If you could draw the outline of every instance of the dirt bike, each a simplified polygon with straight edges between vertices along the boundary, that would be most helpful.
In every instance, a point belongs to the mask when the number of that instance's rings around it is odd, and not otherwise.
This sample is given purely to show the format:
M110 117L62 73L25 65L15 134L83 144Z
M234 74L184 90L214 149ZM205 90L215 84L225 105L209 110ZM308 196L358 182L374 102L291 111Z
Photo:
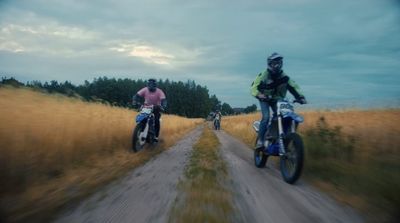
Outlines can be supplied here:
M156 143L155 136L155 123L154 106L152 105L150 106L141 106L140 111L136 117L136 125L133 131L132 138L132 152L136 152L140 151L144 147L146 143L152 144Z
M277 112L270 119L264 142L263 147L255 149L254 156L255 166L259 168L265 167L267 160L269 156L280 156L280 168L281 174L285 182L292 184L297 181L301 174L304 161L304 148L302 139L300 135L296 133L297 126L304 121L303 117L295 113L294 110L293 103L300 102L296 100L291 103L286 100L279 100L277 103ZM260 121L256 121L253 123L253 127L257 133L259 130Z

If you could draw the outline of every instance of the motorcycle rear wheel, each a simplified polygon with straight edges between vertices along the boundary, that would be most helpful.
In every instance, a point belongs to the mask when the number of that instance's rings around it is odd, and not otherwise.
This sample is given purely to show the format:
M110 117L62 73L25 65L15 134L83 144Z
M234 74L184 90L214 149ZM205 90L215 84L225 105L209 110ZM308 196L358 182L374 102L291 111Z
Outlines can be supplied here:
M292 184L296 182L299 178L301 174L303 168L304 158L304 148L302 138L296 133L291 133L285 137L284 142L286 153L285 155L280 157L280 167L282 176L285 182Z

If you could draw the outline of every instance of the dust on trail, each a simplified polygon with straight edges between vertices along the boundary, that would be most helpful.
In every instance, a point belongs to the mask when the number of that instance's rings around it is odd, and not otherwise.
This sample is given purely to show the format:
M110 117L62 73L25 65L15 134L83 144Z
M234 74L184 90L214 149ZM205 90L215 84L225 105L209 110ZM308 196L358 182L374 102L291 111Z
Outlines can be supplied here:
M255 167L253 159L253 151L248 149L247 145L229 135L222 131L214 131L220 140L223 157L226 161L234 192L235 200L235 205L241 216L247 222L285 222L307 223L314 222L363 222L362 218L354 211L350 208L339 204L329 197L319 192L314 188L308 185L300 179L295 185L290 185L284 182L278 170L271 165L270 158L267 162L267 167L262 169Z
M82 222L92 223L107 222L133 222L137 223L144 222L167 222L169 211L174 200L177 194L177 184L182 176L185 167L189 159L192 150L192 146L197 140L202 132L202 128L198 127L186 136L174 146L154 158L142 166L137 168L121 180L117 181L98 192L75 208L63 213L55 222L75 223Z

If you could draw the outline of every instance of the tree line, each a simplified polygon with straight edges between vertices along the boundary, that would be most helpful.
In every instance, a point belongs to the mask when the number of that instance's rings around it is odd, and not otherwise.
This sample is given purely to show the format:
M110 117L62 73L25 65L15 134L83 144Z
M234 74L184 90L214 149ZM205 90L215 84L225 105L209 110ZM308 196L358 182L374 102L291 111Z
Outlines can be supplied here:
M131 102L133 97L137 91L146 86L146 80L138 79L138 80L102 77L96 78L90 82L86 80L82 85L75 85L68 81L60 82L53 80L49 82L31 81L26 84L20 82L14 78L7 78L3 77L0 83L16 86L22 86L44 90L50 93L58 93L66 95L70 97L78 97L86 101L94 101L111 104L111 105L132 108ZM174 114L191 118L205 118L211 111L220 110L223 115L231 115L235 113L234 109L227 103L223 103L218 99L216 95L210 95L207 87L196 84L195 81L189 80L187 82L177 81L179 82L167 80L158 80L158 87L164 91L167 97L168 103L167 113ZM242 110L247 113L256 111L257 107L254 104Z

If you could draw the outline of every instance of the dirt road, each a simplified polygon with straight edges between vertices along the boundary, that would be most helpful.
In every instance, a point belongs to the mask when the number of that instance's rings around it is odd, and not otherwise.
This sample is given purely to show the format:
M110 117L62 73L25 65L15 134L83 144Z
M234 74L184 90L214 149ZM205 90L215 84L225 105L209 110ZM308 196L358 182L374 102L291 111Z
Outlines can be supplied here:
M245 222L258 222L269 223L278 222L282 223L287 222L305 223L314 222L350 222L354 223L363 221L354 211L347 207L338 204L327 196L318 192L313 188L309 186L301 180L294 185L289 185L283 181L279 171L270 163L267 162L267 167L262 169L256 168L253 163L253 151L249 149L241 142L222 131L215 131L220 141L223 156L228 166L235 198L235 204Z
M173 147L162 153L142 166L136 169L123 179L114 183L85 201L81 203L78 207L63 214L56 222L75 223L83 222L88 223L113 222L133 222L137 223L146 222L168 222L168 213L177 194L176 186L182 174L191 152L193 143L195 143L199 137L201 132L201 128L197 128L190 133Z
M239 222L294 222L298 223L321 222L362 222L361 218L351 209L340 205L328 197L309 186L301 180L295 185L286 184L282 179L278 170L272 167L271 163L267 163L267 168L261 169L256 168L253 163L252 151L240 141L221 131L215 131L221 144L221 153L228 166L231 186L234 196L234 204ZM192 146L200 136L201 129L197 128L173 147L154 158L143 166L136 169L127 176L95 194L77 207L62 214L55 222L85 222L89 223L108 222L167 222L171 207L177 195L177 184L183 175L183 170L189 159L192 150Z

